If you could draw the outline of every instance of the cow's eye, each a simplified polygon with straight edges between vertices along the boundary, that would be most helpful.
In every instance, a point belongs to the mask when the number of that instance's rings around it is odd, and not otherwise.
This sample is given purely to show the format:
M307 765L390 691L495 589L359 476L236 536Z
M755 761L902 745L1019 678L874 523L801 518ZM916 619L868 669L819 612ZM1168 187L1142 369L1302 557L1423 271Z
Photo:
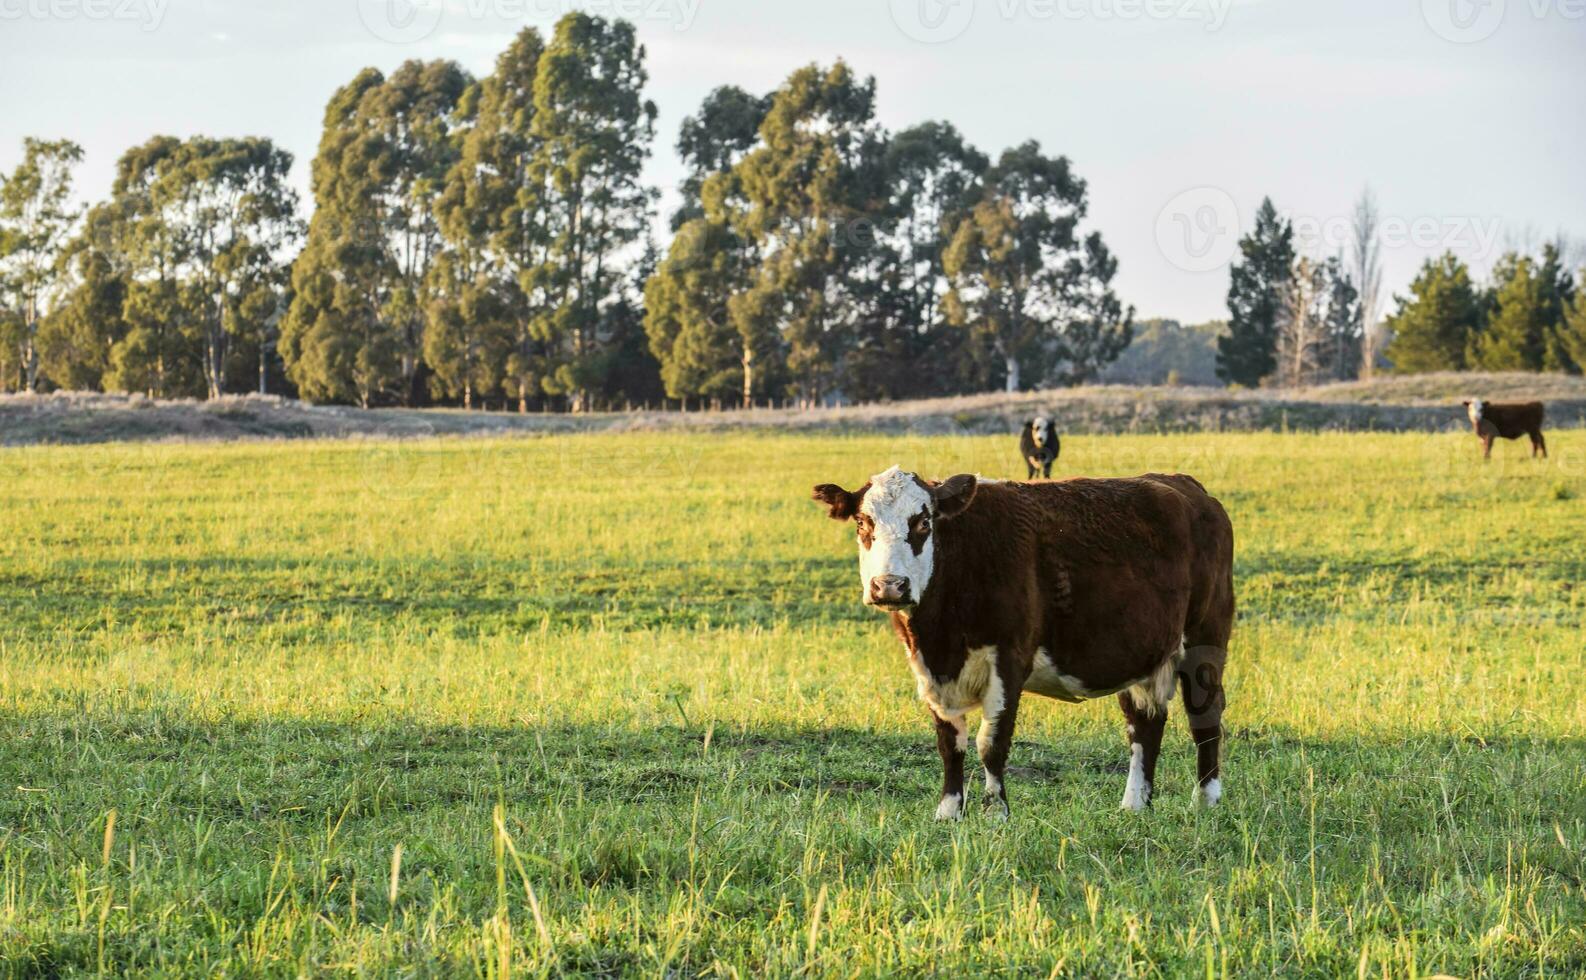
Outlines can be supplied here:
M930 523L928 518L922 517L917 517L913 523L913 529L915 533L923 535L928 534L930 530Z

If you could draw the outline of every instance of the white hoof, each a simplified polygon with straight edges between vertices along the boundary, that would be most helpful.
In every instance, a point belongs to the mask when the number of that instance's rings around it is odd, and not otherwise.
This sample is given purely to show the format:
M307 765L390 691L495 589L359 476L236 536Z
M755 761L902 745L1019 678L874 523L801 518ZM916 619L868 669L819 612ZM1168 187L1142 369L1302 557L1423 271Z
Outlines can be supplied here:
M940 801L935 813L935 820L940 821L954 821L962 819L964 808L964 797L960 794L951 794L943 797Z
M1222 796L1222 788L1220 779L1214 778L1201 786L1197 787L1196 796L1197 802L1204 807L1211 808L1217 806Z
M1150 800L1150 788L1143 783L1137 786L1132 784L1127 787L1120 805L1121 809L1129 811L1138 812L1146 809Z

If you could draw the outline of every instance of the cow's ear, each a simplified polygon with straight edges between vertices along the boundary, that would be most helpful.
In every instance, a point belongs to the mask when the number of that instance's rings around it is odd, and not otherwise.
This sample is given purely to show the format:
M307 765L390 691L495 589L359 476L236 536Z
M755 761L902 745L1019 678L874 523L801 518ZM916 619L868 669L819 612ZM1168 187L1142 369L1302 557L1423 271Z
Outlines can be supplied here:
M825 504L829 510L829 515L833 520L845 521L851 519L857 512L864 493L868 488L868 484L855 492L849 492L834 484L823 484L813 488L812 499Z
M962 474L949 478L931 489L936 504L938 515L942 518L951 518L961 513L970 505L977 491L978 481L974 475Z
M1462 402L1463 406L1468 408L1471 404L1471 400L1467 399Z

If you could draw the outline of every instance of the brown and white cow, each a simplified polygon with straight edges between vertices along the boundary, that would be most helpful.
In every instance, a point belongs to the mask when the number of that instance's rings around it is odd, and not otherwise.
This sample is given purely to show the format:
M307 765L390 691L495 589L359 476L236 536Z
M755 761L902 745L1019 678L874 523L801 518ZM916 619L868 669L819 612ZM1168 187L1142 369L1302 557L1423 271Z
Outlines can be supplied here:
M1027 468L1027 478L1033 480L1038 474L1050 480L1052 468L1061 453L1061 443L1055 424L1044 415L1025 422L1021 432L1020 451Z
M1198 753L1198 800L1214 806L1222 794L1219 766L1224 663L1234 617L1232 525L1220 504L1192 477L1152 475L1131 479L1075 479L1051 483L1000 483L962 474L935 484L893 467L852 492L830 484L815 487L813 497L827 506L832 519L856 522L863 603L890 613L922 697L935 720L944 778L937 819L957 819L963 814L968 711L978 707L984 713L976 745L984 768L986 805L1006 817L1005 769L1022 692L1074 702L1118 693L1130 740L1130 769L1121 806L1136 811L1148 805L1169 703L1179 678Z
M1518 439L1523 435L1529 436L1532 447L1532 457L1541 456L1547 459L1547 451L1542 429L1546 410L1541 402L1509 404L1487 403L1477 397L1463 402L1476 434L1483 440L1484 459L1490 459L1494 439L1499 437L1510 440Z

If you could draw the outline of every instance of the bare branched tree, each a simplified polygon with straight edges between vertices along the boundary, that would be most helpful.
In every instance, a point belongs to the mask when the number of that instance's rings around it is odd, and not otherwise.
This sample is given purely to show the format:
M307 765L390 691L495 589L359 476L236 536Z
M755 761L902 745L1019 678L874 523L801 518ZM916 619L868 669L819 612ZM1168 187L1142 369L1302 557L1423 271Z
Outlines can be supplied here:
M1328 281L1322 266L1308 258L1304 257L1297 260L1281 301L1277 317L1277 368L1275 380L1282 387L1297 387L1312 384L1322 379L1330 367L1327 325Z
M1379 319L1380 311L1381 263L1379 229L1380 217L1373 193L1368 187L1363 189L1354 209L1352 233L1353 247L1351 277L1357 290L1362 333L1360 377L1368 379L1372 378L1384 344Z

